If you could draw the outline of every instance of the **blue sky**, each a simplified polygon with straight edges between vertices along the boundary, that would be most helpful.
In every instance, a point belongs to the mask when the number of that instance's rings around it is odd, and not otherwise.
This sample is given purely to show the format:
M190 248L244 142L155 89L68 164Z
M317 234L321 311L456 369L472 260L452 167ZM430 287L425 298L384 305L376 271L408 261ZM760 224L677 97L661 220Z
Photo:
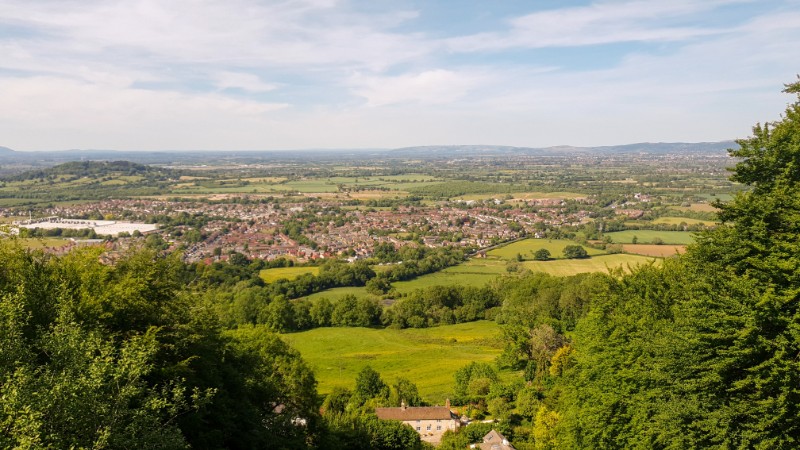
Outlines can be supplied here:
M648 141L714 141L748 136L754 123L777 119L791 98L779 91L800 72L800 0L482 1L195 0L0 0L0 144L19 150L86 148L137 150L194 150L335 148L384 148L439 144L490 144L528 146L621 144Z

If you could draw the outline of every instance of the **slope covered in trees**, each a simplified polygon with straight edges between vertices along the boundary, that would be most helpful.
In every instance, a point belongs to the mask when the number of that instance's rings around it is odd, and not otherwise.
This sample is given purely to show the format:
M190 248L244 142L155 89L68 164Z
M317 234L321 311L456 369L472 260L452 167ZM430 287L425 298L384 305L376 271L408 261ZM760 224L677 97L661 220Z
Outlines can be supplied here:
M724 225L700 234L698 240L680 260L667 262L662 268L647 267L613 281L608 292L595 298L587 317L577 325L571 367L560 381L560 396L555 403L561 415L552 444L561 448L796 448L800 443L800 359L800 310L798 306L800 286L800 102L791 103L780 121L755 126L752 137L738 141L741 148L730 154L743 159L736 165L732 179L752 188L719 206ZM787 93L800 94L800 81L786 87Z
M4 245L0 250L0 448L185 448L299 448L312 441L319 429L314 376L294 351L272 334L252 331L223 332L210 310L180 290L179 260L143 251L130 256L112 268L99 263L96 250L77 252L62 258L53 258Z

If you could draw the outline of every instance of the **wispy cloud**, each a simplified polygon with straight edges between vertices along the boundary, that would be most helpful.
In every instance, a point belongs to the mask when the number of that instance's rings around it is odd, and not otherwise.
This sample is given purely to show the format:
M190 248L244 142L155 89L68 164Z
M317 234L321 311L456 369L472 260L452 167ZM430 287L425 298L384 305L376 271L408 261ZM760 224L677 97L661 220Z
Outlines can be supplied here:
M727 138L780 110L787 100L779 94L781 83L794 79L800 57L800 11L795 0L756 3L743 0L608 0L536 11L535 2L514 16L495 15L490 27L476 17L467 32L448 21L430 19L427 2L364 5L348 0L286 0L278 2L197 0L3 0L0 5L0 145L24 148L102 147L129 148L272 148L374 146L387 147L431 143L486 142L522 145L615 143L647 140Z
M613 2L594 3L586 6L549 10L526 15L509 21L509 29L501 32L483 33L449 39L448 44L453 51L468 51L497 50L516 47L533 48L580 46L627 42L675 41L721 33L727 30L700 26L684 26L678 19L713 9L725 3L741 3L741 1L718 1L655 0L651 1Z
M462 98L473 88L479 85L483 81L481 75L473 73L456 72L442 69L436 69L395 76L368 76L360 74L353 76L350 81L355 94L365 98L369 106L379 106L410 102L426 105L438 105L451 103Z

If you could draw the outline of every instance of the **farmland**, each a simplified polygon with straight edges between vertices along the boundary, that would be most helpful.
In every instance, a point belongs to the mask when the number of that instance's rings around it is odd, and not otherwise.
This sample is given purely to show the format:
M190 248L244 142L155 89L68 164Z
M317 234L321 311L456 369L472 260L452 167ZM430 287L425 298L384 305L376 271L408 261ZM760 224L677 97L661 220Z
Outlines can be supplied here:
M643 230L627 230L625 231L606 233L606 236L610 237L614 243L630 244L635 243L652 243L656 240L660 240L662 244L677 244L684 245L693 243L694 239L692 233L687 232L671 231ZM633 241L636 237L636 242Z
M557 276L568 276L581 273L598 272L607 272L612 269L621 268L626 271L639 265L655 263L656 259L637 255L619 254L594 256L587 259L578 259L542 261L524 261L523 266L527 269L536 272L543 272Z
M514 259L518 253L525 259L532 259L533 253L540 249L547 249L554 259L562 256L565 246L577 244L575 242L567 240L547 239L525 239L491 250L487 253L487 257L493 257L505 260L509 260ZM588 247L583 247L590 256L595 255L603 254L604 251Z
M281 267L265 269L260 272L260 276L266 283L270 283L282 279L292 280L303 274L309 273L316 276L319 272L319 267L312 266L310 267Z
M399 377L404 377L417 384L421 395L430 402L442 404L452 389L454 372L459 368L473 361L487 362L491 363L501 350L498 325L488 320L461 324L419 329L318 328L313 330L283 335L284 339L297 349L313 369L319 383L319 393L324 394L339 386L352 389L356 375L364 366L369 365L380 373L387 382L393 382Z

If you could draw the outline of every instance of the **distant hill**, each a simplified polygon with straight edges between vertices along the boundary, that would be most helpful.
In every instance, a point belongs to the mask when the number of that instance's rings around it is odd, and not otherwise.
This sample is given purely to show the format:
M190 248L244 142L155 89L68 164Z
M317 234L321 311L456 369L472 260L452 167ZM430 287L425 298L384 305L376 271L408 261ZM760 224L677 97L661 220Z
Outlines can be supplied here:
M69 162L44 169L30 170L4 179L11 181L22 181L38 179L77 178L100 178L114 176L140 176L147 179L162 179L179 175L173 170L152 167L127 161L78 161Z
M75 161L131 161L135 163L151 165L238 164L256 164L268 161L295 161L299 163L306 161L361 161L373 158L412 158L416 159L480 157L541 156L566 156L570 154L634 154L638 153L659 154L711 154L726 155L725 149L737 146L733 141L686 143L640 143L611 146L577 147L573 146L556 146L539 148L492 145L459 145L423 146L392 149L334 149L221 151L139 151L89 150L29 151L16 151L0 146L0 161L4 173L19 173L25 170L44 168Z
M722 141L718 142L684 143L640 143L611 146L579 147L569 146L558 146L538 148L489 145L457 145L409 147L390 150L390 156L405 157L429 158L434 157L487 156L562 155L573 153L612 154L637 153L658 154L716 154L725 155L727 149L738 146L734 141Z

